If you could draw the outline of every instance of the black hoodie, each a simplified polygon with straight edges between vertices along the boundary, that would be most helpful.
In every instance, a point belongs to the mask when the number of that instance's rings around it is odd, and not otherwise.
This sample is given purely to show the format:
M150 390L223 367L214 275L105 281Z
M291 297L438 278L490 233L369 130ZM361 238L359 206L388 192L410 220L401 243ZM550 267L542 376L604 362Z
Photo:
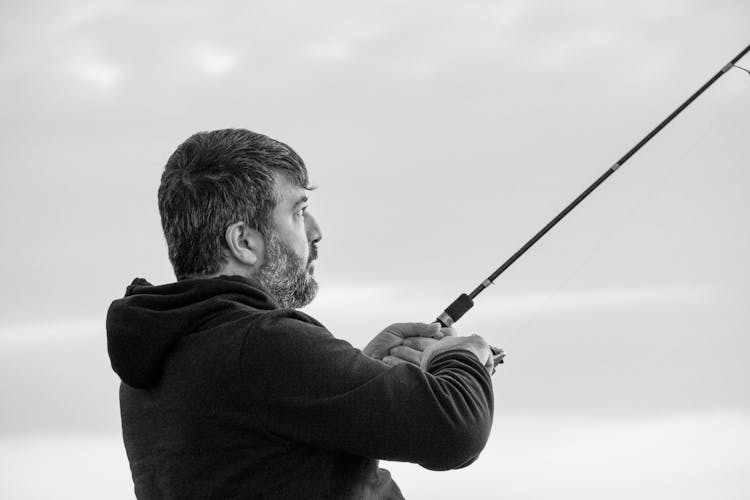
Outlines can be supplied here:
M433 470L460 468L474 461L486 443L492 421L493 397L490 377L475 355L465 351L448 351L435 357L425 371L407 363L392 368L369 357L343 340L335 339L317 320L292 309L283 309L257 284L243 277L194 278L157 287L137 278L127 289L125 297L111 303L107 318L108 349L112 366L122 380L120 395L123 436L138 499L351 498L401 498L400 492L386 471L377 468L377 459L414 462Z

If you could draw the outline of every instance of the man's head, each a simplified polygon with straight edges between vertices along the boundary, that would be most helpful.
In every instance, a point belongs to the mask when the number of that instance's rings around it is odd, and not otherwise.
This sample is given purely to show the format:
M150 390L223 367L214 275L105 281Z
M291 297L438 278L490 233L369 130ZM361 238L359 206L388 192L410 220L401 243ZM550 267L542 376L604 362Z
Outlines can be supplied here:
M321 237L319 228L313 217L306 212L308 177L304 162L290 147L261 134L241 129L227 129L195 134L178 147L166 164L159 189L159 210L173 268L178 279L225 274L237 274L258 279L284 307L300 307L312 301L318 285L312 277L312 260L318 255L315 246Z

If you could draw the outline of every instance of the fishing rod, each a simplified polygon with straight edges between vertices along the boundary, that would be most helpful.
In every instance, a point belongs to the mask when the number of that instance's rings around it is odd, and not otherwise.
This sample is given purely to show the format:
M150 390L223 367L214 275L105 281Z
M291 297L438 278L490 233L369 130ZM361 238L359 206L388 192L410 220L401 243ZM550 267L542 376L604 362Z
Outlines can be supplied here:
M749 44L740 53L724 66L710 79L616 162L527 242L469 294L463 293L455 300L437 317L436 321L444 327L449 327L460 319L474 304L474 299L525 253L582 201L623 165L639 150L646 144L699 96L716 82L722 76L732 68L735 67L750 74L750 70L735 64L750 50ZM500 348L491 347L495 366L503 362L505 354Z

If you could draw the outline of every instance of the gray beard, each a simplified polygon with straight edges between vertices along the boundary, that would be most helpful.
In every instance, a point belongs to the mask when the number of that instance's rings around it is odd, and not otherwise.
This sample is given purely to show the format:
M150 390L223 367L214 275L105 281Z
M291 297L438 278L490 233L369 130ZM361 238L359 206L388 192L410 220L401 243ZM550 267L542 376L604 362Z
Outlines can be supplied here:
M316 295L318 288L318 283L308 272L308 263L316 258L318 252L312 247L309 261L305 262L291 250L282 243L275 232L270 231L266 243L264 262L255 276L282 308L301 308L310 303Z

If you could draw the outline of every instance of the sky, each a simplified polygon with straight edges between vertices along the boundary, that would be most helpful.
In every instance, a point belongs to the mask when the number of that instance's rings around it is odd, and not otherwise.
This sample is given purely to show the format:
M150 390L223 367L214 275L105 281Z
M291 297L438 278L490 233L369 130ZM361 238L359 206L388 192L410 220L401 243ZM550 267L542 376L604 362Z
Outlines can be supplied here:
M460 293L470 291L693 92L750 43L750 4L741 0L323 1L319 2L17 1L0 1L0 251L0 273L8 286L0 290L0 498L135 498L120 435L116 376L110 369L104 333L105 310L136 275L160 284L174 280L159 222L155 195L164 164L174 148L195 131L229 127L249 128L288 143L304 158L315 186L308 205L324 232L317 265L320 296L306 309L338 336L361 348L382 328L396 321L431 321ZM555 498L737 499L750 497L750 370L745 355L750 349L750 263L748 139L750 135L750 74L733 68L482 294L457 327L461 334L477 333L508 352L494 377L496 404L494 430L483 456L466 470L435 474L412 464L387 463L408 498ZM750 68L750 55L737 64Z

